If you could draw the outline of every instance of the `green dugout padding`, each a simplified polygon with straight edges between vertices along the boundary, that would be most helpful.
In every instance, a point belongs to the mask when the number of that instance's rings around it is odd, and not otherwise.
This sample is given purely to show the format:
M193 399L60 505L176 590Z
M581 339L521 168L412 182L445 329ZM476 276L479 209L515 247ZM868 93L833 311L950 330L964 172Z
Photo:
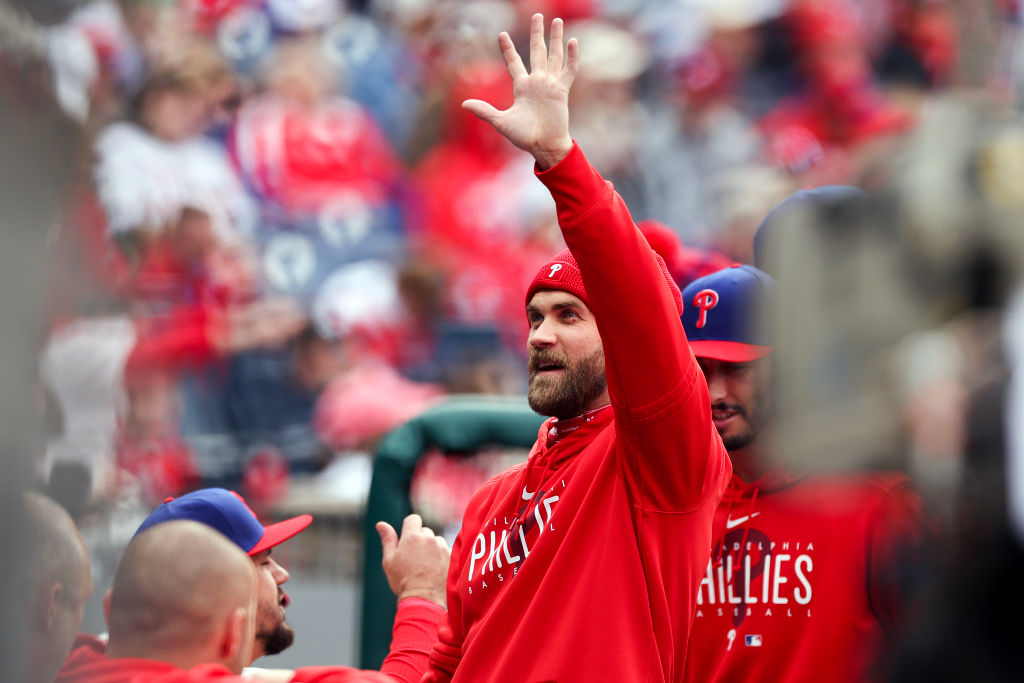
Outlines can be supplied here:
M377 520L385 520L400 530L402 519L412 511L410 500L410 486L418 460L427 451L435 447L451 455L470 455L487 446L528 448L534 443L543 418L532 411L523 397L505 397L465 395L452 397L392 431L382 439L376 454L366 512L364 533L365 543L362 619L361 668L378 669L388 653L396 604L382 569L379 537L374 527Z

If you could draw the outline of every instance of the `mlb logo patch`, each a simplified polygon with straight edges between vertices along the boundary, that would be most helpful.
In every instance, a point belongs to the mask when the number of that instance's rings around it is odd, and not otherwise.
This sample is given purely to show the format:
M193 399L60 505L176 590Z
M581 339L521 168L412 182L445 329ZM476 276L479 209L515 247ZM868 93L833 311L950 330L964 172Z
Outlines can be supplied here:
M751 635L745 635L745 645L748 647L762 647L762 636L759 634L753 634Z

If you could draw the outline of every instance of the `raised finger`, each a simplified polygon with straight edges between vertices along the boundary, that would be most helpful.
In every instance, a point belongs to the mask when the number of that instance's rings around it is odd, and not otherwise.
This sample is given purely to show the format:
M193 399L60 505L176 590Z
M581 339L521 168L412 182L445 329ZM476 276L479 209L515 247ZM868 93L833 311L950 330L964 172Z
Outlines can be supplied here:
M557 73L561 71L563 64L563 35L564 27L562 18L555 18L552 22L550 32L548 51L547 66L552 73Z
M531 17L530 30L530 57L531 61L530 70L532 74L539 71L546 71L547 67L547 52L544 40L544 20L542 14L536 13Z
M376 523L375 527L379 534L382 546L382 554L385 561L389 559L397 547L398 543L398 535L389 523L382 521Z
M506 32L499 33L499 47L511 77L514 79L527 74L527 70L510 37Z
M567 48L567 59L565 68L562 72L562 79L566 86L571 86L578 72L579 66L579 46L576 38L572 38L568 41Z
M407 534L417 533L423 527L422 518L417 514L413 513L405 517L403 521L402 532L403 537Z

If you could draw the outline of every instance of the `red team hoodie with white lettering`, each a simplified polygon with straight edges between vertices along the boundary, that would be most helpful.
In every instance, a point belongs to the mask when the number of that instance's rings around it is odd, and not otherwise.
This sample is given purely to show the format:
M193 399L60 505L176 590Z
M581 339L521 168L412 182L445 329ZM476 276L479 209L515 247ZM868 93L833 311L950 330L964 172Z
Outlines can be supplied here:
M635 226L622 200L575 147L559 165L537 175L553 193L564 238L578 263L603 343L611 406L565 422L546 421L526 462L486 482L470 500L452 554L448 584L448 616L442 623L425 681L510 682L681 681L697 592L710 555L712 517L731 474L731 464L711 420L708 392L701 372L685 340L676 303L652 251Z
M749 485L735 475L714 519L715 541L698 595L685 680L694 683L722 681L827 681L834 683L873 680L872 662L888 631L897 621L900 605L900 572L918 560L925 519L922 502L905 475L893 472L837 472L798 476L772 471Z

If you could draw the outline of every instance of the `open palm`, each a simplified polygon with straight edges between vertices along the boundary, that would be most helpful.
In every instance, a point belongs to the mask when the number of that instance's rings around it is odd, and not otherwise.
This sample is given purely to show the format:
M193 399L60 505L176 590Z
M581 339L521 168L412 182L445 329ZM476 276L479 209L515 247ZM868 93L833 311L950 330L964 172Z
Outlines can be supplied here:
M578 69L579 51L576 39L571 39L563 50L563 24L561 19L554 19L551 25L550 46L545 45L543 16L537 13L531 18L530 33L530 58L532 71L528 72L508 34L503 32L499 36L499 46L513 80L514 101L511 107L501 112L482 100L466 100L462 106L487 122L519 148L531 153L542 167L547 168L561 160L573 147L568 128L568 95Z

